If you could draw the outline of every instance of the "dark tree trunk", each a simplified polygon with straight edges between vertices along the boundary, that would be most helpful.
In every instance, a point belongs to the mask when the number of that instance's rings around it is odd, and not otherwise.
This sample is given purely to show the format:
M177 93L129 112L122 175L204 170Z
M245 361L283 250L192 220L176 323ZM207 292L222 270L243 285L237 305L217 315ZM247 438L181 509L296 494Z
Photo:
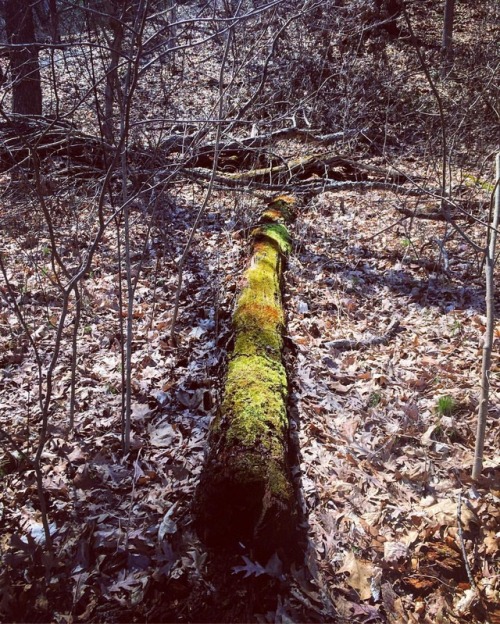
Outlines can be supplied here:
M390 36L395 37L399 35L400 30L396 19L401 15L402 9L402 0L375 0L375 5L378 11L380 20L385 21L382 27Z
M33 15L30 0L7 0L4 6L6 31L9 44L13 46L9 51L12 82L12 109L13 113L24 115L42 115L42 100L41 83L38 56L38 49L36 45Z
M51 39L53 44L60 43L59 15L57 4L56 0L49 0L48 7L49 5L50 23L50 27Z
M442 49L444 54L447 55L451 51L454 19L455 0L446 0L445 3L444 19L443 34Z

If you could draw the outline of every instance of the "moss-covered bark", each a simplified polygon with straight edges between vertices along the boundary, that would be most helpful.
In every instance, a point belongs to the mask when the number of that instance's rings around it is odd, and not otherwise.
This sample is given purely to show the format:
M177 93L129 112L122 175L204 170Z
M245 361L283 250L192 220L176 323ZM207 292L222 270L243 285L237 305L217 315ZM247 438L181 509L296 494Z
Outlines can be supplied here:
M252 545L262 552L272 552L291 536L294 523L294 491L290 480L287 459L288 452L287 379L282 357L284 318L281 294L281 278L284 259L290 250L290 238L286 226L293 203L292 198L281 196L272 201L253 232L253 247L251 259L233 317L235 338L234 349L229 361L223 402L211 430L209 454L197 493L196 504L199 531L209 543L221 544L241 541Z

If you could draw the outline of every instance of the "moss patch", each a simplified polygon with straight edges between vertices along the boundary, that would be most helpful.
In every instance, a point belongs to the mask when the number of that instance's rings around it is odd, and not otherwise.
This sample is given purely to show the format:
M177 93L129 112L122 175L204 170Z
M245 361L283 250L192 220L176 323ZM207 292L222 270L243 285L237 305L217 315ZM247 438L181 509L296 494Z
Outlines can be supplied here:
M236 357L230 362L226 384L226 394L221 410L222 420L227 424L226 439L227 443L250 447L259 444L274 456L278 456L282 453L283 435L287 425L286 403L287 389L287 381L284 368L281 363L268 359L264 356L255 355L244 357Z
M238 300L233 319L235 331L235 347L229 366L221 415L226 427L225 437L228 444L239 444L250 447L257 443L275 454L283 444L283 434L287 425L286 405L287 391L286 373L281 360L283 341L284 314L282 306L280 286L283 256L290 252L291 242L287 227L277 219L284 221L286 217L282 211L282 204L287 205L286 201L278 198L265 213L268 219L273 214L276 221L262 224L253 231L254 242L252 257L245 275L245 284Z

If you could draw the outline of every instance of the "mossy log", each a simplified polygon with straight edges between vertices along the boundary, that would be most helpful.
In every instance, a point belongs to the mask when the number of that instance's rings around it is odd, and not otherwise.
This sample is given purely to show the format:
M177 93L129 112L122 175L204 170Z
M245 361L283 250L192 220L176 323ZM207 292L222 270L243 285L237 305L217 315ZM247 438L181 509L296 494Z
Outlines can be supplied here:
M282 360L284 317L281 293L281 279L284 259L290 250L290 237L286 226L293 204L291 197L281 196L272 201L253 232L253 248L250 263L244 277L244 285L238 299L233 317L235 339L233 352L229 360L223 401L211 428L208 456L196 495L197 530L209 545L228 546L242 542L264 555L273 552L293 536L295 515L295 496L289 473L288 458L287 376Z

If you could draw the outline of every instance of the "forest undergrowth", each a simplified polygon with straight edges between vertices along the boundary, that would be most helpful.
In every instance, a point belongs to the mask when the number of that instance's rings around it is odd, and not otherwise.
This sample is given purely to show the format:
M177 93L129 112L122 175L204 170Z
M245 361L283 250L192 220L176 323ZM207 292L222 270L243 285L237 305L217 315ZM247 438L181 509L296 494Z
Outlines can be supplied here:
M339 190L327 189L320 170L258 185L231 186L226 175L288 162L319 150L312 138L280 138L239 165L222 153L220 175L207 200L207 166L199 154L189 163L185 152L132 162L129 184L130 278L136 281L133 304L131 439L129 452L123 453L124 324L127 320L122 211L112 202L124 192L119 174L103 183L104 173L85 167L69 176L65 158L55 155L33 174L4 166L0 175L1 194L0 369L0 615L7 622L316 622L500 623L499 597L500 473L498 406L500 329L496 328L484 468L480 481L471 482L480 385L482 342L486 325L483 262L477 247L484 248L493 188L492 159L498 116L491 93L499 88L493 77L482 92L481 116L452 116L462 85L451 73L438 84L448 109L454 218L470 242L438 214L441 159L432 92L403 33L400 41L383 34L356 42L357 54L327 60L332 66L353 63L341 80L360 69L374 79L323 99L314 89L334 76L288 73L273 65L274 79L255 111L256 133L288 126L290 117L266 126L265 107L277 110L296 88L317 93L297 107L292 121L306 133L346 132L337 149L345 160L331 166L329 182L349 182ZM196 535L192 502L202 471L210 424L220 404L228 353L232 345L231 315L248 257L251 228L265 205L279 190L297 197L297 212L291 228L293 247L284 276L285 359L290 389L291 466L300 510L300 537L288 552L280 548L266 561L257 559L248 543L227 555L208 549ZM215 40L206 59L195 49L175 71L165 65L137 90L137 120L154 119L166 107L173 119L213 109L221 89L219 65L224 46ZM39 460L53 549L47 549L35 467L45 392L38 379L50 364L63 307L62 282L82 264L101 220L97 208L102 186L110 186L104 205L108 222L76 298L70 298L55 368L46 439ZM477 67L464 68L476 32L473 19L480 9L467 5L458 10L455 61L465 75L480 76ZM438 39L437 13L427 14L417 2L411 16L436 81L440 62L427 44ZM136 151L160 147L167 130L145 131L139 121L132 131ZM72 85L77 66L70 59L57 106L66 108L79 98ZM71 121L91 136L97 129L84 103ZM193 237L178 290L179 262L192 227ZM244 66L242 94L249 96L253 68ZM319 28L296 39L307 51ZM173 134L193 132L187 123L168 128ZM480 97L469 93L471 110ZM178 292L179 314L172 328Z

